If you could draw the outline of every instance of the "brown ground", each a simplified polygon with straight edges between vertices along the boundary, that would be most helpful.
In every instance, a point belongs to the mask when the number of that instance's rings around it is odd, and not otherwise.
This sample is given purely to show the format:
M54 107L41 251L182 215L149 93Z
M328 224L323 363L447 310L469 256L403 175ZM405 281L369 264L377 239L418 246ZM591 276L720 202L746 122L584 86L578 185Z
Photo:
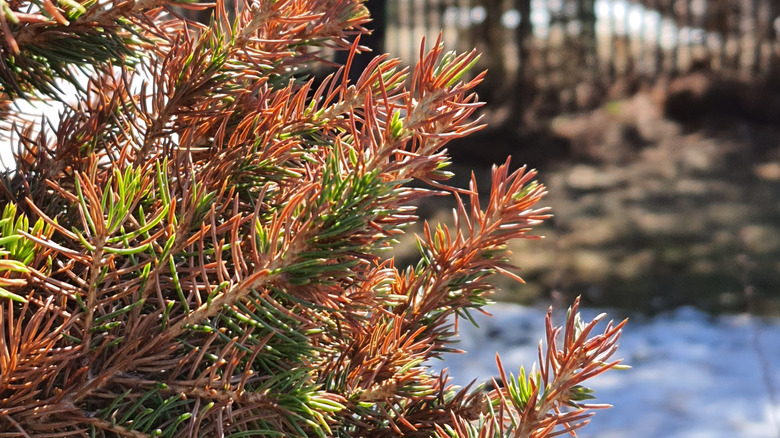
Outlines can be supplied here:
M732 94L709 89L704 77L681 79L663 88L667 92L645 91L627 99L613 101L587 113L557 117L541 129L521 135L505 130L484 131L451 147L460 184L464 184L469 168L482 166L478 176L486 188L486 161L500 161L504 155L514 154L514 163L540 168L540 178L550 189L546 200L556 217L538 231L546 240L521 242L513 246L514 258L528 284L520 287L505 283L501 297L519 301L582 294L589 303L655 311L682 304L693 304L710 311L745 311L747 292L752 291L759 312L778 312L780 300L780 123L767 124L772 113L761 109L768 102L745 105ZM438 218L448 217L444 208L426 208L421 214Z

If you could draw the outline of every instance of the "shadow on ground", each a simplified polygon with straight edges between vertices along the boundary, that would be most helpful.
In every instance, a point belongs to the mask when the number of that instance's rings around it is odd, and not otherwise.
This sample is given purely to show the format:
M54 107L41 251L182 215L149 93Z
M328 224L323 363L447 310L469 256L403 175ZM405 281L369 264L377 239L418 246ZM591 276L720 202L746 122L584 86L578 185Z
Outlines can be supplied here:
M724 93L722 103L694 78L685 78L689 83L668 84L663 94L651 89L627 99L613 101L586 113L556 117L543 127L518 133L510 128L487 130L451 145L457 185L464 186L472 168L486 192L490 164L513 154L513 164L540 168L540 180L550 188L546 203L553 208L554 218L537 232L547 239L514 243L512 260L523 269L521 273L528 283L519 287L506 281L498 298L524 302L540 298L570 297L581 293L589 304L623 307L652 313L688 303L709 311L742 311L752 304L757 312L776 313L780 310L780 128L755 106L740 106L740 95ZM426 204L419 213L425 217L448 221L450 204ZM411 258L412 248L399 253ZM769 99L776 106L780 99Z

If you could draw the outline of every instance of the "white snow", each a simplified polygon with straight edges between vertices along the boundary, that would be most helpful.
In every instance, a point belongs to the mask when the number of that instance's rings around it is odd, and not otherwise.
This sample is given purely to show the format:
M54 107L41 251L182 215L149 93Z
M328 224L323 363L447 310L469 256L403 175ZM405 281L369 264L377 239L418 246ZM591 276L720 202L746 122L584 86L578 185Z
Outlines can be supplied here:
M780 437L780 407L778 403L777 384L780 380L780 320L738 315L712 317L691 308L682 308L654 318L634 317L624 328L616 358L623 358L631 370L612 370L592 380L588 386L596 390L596 402L615 405L610 409L597 411L591 422L577 433L582 438L765 438ZM479 330L463 319L459 322L461 342L456 346L468 352L461 355L453 354L431 364L438 369L447 367L455 384L464 385L477 378L479 383L497 375L494 353L499 352L506 371L516 374L522 364L527 370L536 359L537 342L543 337L545 309L502 303L487 308L494 316L475 315ZM559 309L554 315L554 324L562 325L566 309ZM581 309L584 321L602 311ZM616 312L608 312L615 321L624 317Z

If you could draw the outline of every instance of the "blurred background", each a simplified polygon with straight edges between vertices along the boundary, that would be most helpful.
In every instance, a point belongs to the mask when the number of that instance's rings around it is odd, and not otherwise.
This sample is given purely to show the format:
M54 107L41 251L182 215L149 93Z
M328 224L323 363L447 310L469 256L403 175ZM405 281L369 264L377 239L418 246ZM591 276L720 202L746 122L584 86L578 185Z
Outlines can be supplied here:
M529 303L540 300L569 302L580 293L586 303L652 314L687 304L712 313L749 311L780 314L780 1L761 0L368 0L375 35L360 40L378 52L388 52L412 66L417 60L422 37L430 47L441 32L446 48L466 51L476 47L483 55L476 71L488 68L488 76L479 89L488 129L450 145L458 184L465 185L472 168L485 189L491 163L502 163L509 154L515 167L525 164L540 170L539 179L550 188L546 201L556 217L536 231L547 239L516 243L512 259L520 266L527 285L503 284L500 299ZM427 219L448 220L450 205L425 203L421 212ZM370 56L364 56L354 67L358 75ZM398 254L414 258L413 244Z

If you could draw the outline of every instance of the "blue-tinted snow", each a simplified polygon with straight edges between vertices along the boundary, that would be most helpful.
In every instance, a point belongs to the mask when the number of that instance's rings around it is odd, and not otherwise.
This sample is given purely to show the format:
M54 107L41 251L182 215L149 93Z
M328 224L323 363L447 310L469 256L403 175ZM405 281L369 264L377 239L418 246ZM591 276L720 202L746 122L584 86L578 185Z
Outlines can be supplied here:
M691 308L682 308L667 314L650 319L638 317L630 320L623 333L616 358L623 358L632 369L608 372L591 381L590 387L596 390L597 402L614 404L612 409L598 411L590 424L580 431L580 438L734 438L757 438L780 437L780 407L776 393L780 380L780 321L741 315L712 317ZM488 308L494 317L476 315L480 330L464 320L460 320L461 342L457 345L468 352L462 355L447 355L444 362L436 361L432 365L438 368L448 367L455 384L465 385L473 379L483 381L497 374L494 353L499 352L506 370L516 374L522 364L528 369L536 359L537 342L543 337L545 310L501 303ZM565 314L557 311L554 324L562 324ZM599 312L583 308L583 316L593 317Z

